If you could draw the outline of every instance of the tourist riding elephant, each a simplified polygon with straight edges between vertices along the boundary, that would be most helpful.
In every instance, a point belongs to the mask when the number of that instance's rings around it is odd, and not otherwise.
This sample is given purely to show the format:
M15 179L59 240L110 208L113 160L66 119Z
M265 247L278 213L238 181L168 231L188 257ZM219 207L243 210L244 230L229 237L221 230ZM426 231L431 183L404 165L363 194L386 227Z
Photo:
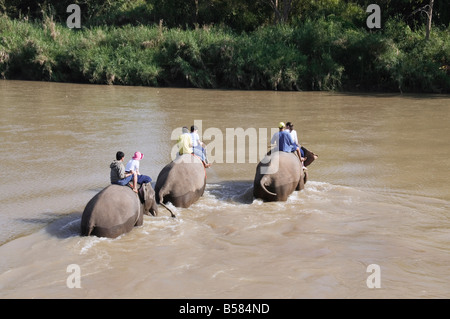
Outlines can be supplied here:
M269 152L257 166L254 182L254 188L253 192L255 198L263 199L265 201L286 201L289 195L293 193L294 190L300 190L304 188L304 184L306 181L306 174L302 167L300 160L294 153L276 151L274 152Z
M143 215L151 213L152 215L157 216L158 210L155 198L155 193L150 183L144 183L140 188L137 195L129 186L110 185L94 196L87 204L82 215L81 222L81 235L84 236L94 235L100 237L105 237L114 238L124 233L131 231L134 226L141 226L143 223ZM174 218L176 216L166 207Z
M181 155L178 155L177 158L165 166L159 174L155 186L156 199L157 203L165 203L170 202L176 207L188 208L192 204L198 200L203 195L206 185L206 172L201 159L194 155L190 154L185 154Z

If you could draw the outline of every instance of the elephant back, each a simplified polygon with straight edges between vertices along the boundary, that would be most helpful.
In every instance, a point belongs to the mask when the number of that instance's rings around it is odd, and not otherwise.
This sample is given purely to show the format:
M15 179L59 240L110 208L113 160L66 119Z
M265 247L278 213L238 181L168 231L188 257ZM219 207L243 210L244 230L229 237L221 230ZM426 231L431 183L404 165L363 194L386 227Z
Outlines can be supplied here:
M287 182L294 182L299 180L301 173L301 165L300 161L297 156L293 153L281 152L282 151L277 151L265 156L265 158L258 163L256 172L256 176L262 175L266 175L281 176Z
M162 169L158 176L155 186L156 199L159 203L163 199L166 201L172 201L176 207L177 205L178 198L183 198L181 206L185 206L194 201L203 194L206 183L206 176L205 169L201 160L196 156L189 154L185 154L178 157Z
M257 165L254 182L254 196L269 201L286 200L289 195L296 189L302 176L301 162L294 153L280 152L276 151L269 154Z
M94 196L87 204L83 212L81 222L81 229L82 235L95 235L107 237L116 237L115 231L119 233L127 231L135 224L139 214L140 202L136 194L128 186L110 185Z
M206 179L206 171L204 166L201 160L198 156L189 154L185 154L178 157L174 162L174 168L172 173L178 176L180 175L188 177L188 178L196 188L203 185Z

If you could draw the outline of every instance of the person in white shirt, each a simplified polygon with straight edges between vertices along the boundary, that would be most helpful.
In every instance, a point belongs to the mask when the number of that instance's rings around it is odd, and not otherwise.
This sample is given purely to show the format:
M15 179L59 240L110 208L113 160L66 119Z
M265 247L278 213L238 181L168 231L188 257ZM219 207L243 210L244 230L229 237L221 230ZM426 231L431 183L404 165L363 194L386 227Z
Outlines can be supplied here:
M305 157L304 152L298 140L297 131L294 130L294 124L291 122L287 122L286 125L286 129L290 134L294 142L300 149L301 155L303 159L304 155Z
M212 165L208 162L208 161L206 153L206 146L200 139L198 134L198 130L196 126L192 125L191 128L191 135L193 147L193 153L199 157L202 161L205 167L208 168Z
M128 161L125 167L125 171L128 172L135 172L137 176L137 183L140 184L146 183L150 183L152 180L149 176L140 174L139 169L140 164L140 160L143 159L144 155L140 152L135 152L135 153L131 160Z
M303 149L298 140L297 132L294 129L294 124L291 122L287 122L286 125L286 131L289 132L294 142L298 147L300 151L301 157L301 161L303 169L307 169L304 164L305 160L305 154Z
M300 145L298 139L297 133L293 128L294 126L292 122L287 122L286 125L286 130L290 133L293 140L299 147Z

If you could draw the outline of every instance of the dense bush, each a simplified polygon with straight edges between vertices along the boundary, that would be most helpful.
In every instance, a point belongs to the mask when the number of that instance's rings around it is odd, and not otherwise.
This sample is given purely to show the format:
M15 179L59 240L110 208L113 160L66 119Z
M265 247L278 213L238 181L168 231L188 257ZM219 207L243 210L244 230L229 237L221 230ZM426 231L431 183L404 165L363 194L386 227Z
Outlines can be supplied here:
M138 25L143 24L147 25L158 24L162 19L168 28L192 28L196 26L213 25L225 25L237 32L247 32L255 30L260 27L275 22L277 18L271 5L271 0L121 0L108 1L100 0L0 0L0 14L4 13L11 18L41 19L43 11L51 12L56 22L64 23L67 16L66 9L69 4L78 4L81 8L82 22L85 27L90 27L102 25L119 26L127 24ZM365 10L369 4L376 3L381 7L382 22L397 15L412 28L421 27L426 21L425 15L420 13L412 14L415 10L428 4L430 0L322 0L318 1L306 0L290 0L291 4L287 21L292 22L298 20L325 18L333 18L358 27L363 27L367 16ZM450 19L450 7L447 0L434 0L434 8L433 19L434 25L448 27ZM279 10L283 11L284 0L278 0Z
M414 31L405 23L397 19L390 19L381 31L373 32L334 18L308 19L289 24L261 27L252 32L237 33L226 27L203 27L192 30L170 29L160 26L100 26L75 30L55 22L52 17L47 16L41 21L31 22L14 20L4 17L0 18L0 74L1 78L128 85L165 86L183 86L205 88L259 89L280 90L370 90L416 92L450 92L450 28L441 29L433 28L431 41L424 41L424 29Z

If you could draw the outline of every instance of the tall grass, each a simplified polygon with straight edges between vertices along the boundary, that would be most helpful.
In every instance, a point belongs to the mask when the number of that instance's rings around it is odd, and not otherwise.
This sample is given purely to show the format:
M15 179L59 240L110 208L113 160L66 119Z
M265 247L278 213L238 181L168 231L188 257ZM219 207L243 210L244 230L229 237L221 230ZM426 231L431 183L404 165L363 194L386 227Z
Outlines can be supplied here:
M343 22L323 19L308 20L290 25L266 26L249 33L237 34L224 27L204 27L193 30L167 29L160 26L134 26L112 27L102 26L73 30L54 22L51 17L45 17L42 22L26 22L0 17L0 74L1 78L125 85L166 86L181 86L205 88L260 89L271 90L370 90L416 92L450 92L450 29L433 29L432 41L424 41L422 32L412 32L407 25L395 20L388 21L382 31L374 32L355 28Z

